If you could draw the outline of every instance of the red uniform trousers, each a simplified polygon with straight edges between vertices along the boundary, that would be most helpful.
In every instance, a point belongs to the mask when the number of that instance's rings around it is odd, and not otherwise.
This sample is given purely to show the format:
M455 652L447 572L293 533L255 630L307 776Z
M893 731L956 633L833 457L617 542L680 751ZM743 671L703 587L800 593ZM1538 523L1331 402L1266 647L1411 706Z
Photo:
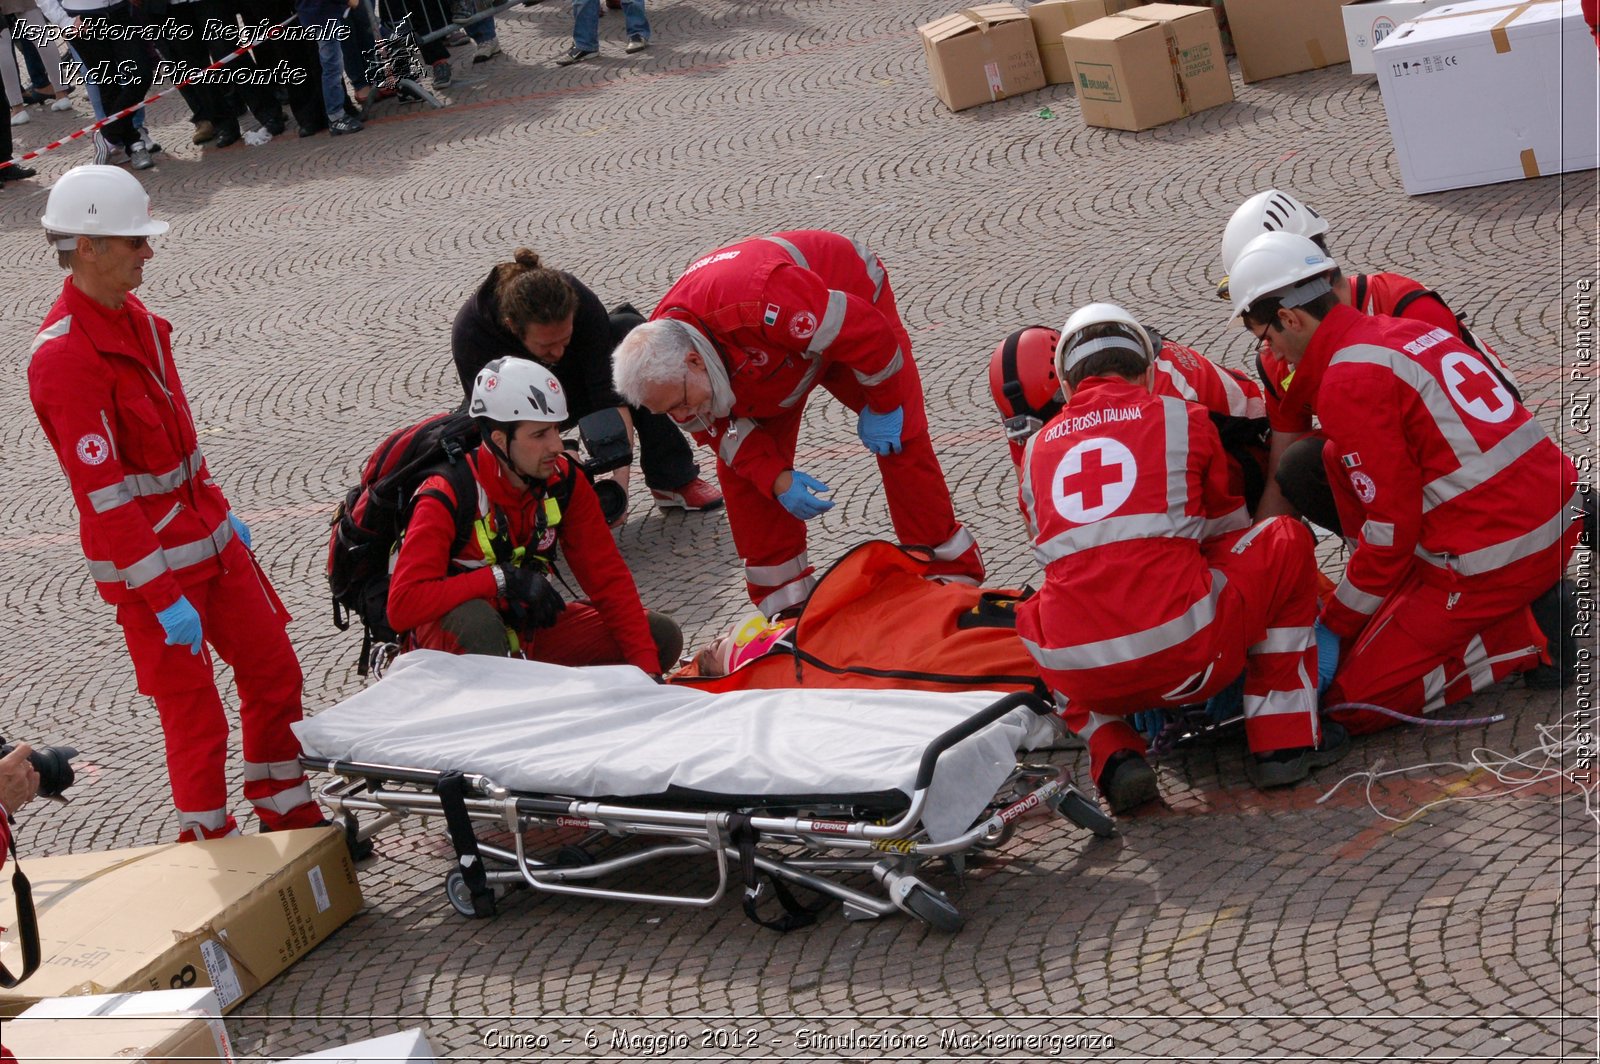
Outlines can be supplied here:
M1500 571L1505 576L1493 586L1454 592L1423 582L1420 562L1385 600L1353 643L1347 646L1325 700L1330 718L1344 725L1351 734L1365 734L1404 723L1386 715L1359 709L1333 709L1342 703L1368 703L1413 716L1427 714L1478 693L1512 675L1532 669L1541 662L1546 640L1528 605L1560 580L1582 527L1577 520L1569 526L1563 541Z
M985 576L979 548L969 532L956 521L949 491L927 429L921 382L910 354L910 345L886 287L878 305L896 326L906 359L901 373L909 375L904 422L907 430L900 453L876 457L896 538L903 544L929 546L936 552L928 572L978 583ZM734 545L746 568L747 589L752 602L769 616L803 601L815 581L809 578L812 568L806 555L806 523L790 514L774 497L770 485L757 485L741 476L719 458L717 468ZM849 367L835 364L823 373L818 383L855 413L866 407L867 395ZM761 420L762 429L776 440L793 469L804 402L786 413Z
M302 673L286 632L289 615L249 551L235 538L221 554L222 571L204 581L184 584L184 594L200 616L207 645L195 656L186 645L170 646L155 613L140 600L118 604L117 615L135 670L139 691L155 700L164 735L169 778L184 841L238 833L238 825L229 812L225 777L230 726L213 675L212 650L234 669L244 756L244 790L265 830L311 827L323 819L298 760L302 749L289 726L302 718Z
M1243 670L1246 740L1255 753L1317 745L1321 741L1316 692L1317 658L1313 626L1317 616L1317 573L1310 534L1297 520L1278 516L1239 533L1209 540L1202 549L1214 572L1227 580L1218 597L1214 620L1194 638L1210 643L1210 664L1202 673L1185 677L1162 674L1157 657L1097 670L1064 672L1042 669L1046 682L1069 698L1062 719L1089 744L1092 779L1098 781L1109 757L1122 750L1145 754L1146 743L1125 717L1150 708L1171 708L1203 702L1230 685Z
M587 602L575 601L567 604L552 627L518 632L522 655L527 659L573 667L600 665L628 664L628 658L618 644L600 612ZM422 624L408 634L408 648L434 650L457 654L465 652L455 635L445 630L442 619ZM457 609L481 607L493 612L494 606L483 600L472 600Z

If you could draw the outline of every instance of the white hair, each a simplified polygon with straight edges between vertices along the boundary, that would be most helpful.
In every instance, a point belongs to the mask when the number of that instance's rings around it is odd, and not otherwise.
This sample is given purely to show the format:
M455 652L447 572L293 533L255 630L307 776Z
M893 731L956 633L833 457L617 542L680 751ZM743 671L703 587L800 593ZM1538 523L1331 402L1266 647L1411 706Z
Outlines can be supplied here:
M687 355L695 348L688 328L676 320L662 319L644 323L631 330L613 353L613 382L618 394L631 406L642 406L645 392L657 385L677 382L684 374Z

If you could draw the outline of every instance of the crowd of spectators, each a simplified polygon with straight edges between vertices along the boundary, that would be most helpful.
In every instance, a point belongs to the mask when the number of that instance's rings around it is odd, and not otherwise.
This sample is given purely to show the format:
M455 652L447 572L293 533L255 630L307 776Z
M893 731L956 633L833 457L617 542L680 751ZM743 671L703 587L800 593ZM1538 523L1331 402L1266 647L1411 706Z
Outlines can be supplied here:
M296 32L260 42L251 52L227 64L228 76L198 79L178 90L191 115L193 144L225 149L244 138L256 144L294 129L303 138L326 131L335 136L359 132L368 107L379 98L406 92L405 79L444 90L454 82L451 47L470 50L453 61L483 64L501 55L495 16L512 5L503 0L0 0L0 75L10 112L9 124L0 124L0 186L37 175L14 155L13 129L53 112L92 110L95 120L105 119L228 55L269 26L293 17ZM599 54L599 19L606 8L623 11L628 54L648 48L651 32L641 0L573 0L573 44L553 59L563 67ZM146 130L142 108L92 133L93 161L148 169L161 149ZM544 0L514 0L531 8Z

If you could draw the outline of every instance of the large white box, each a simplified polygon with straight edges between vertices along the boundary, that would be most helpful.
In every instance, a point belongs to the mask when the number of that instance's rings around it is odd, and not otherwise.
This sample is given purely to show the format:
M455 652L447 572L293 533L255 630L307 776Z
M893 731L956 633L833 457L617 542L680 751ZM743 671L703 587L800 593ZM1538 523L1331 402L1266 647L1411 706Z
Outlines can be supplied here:
M102 1060L166 1062L173 1061L234 1061L218 998L210 987L105 995L88 995L40 1000L4 1025L7 1044L22 1064L35 1060Z
M1342 14L1352 74L1375 74L1371 50L1403 24L1416 18L1423 12L1447 2L1449 0L1348 0L1342 10Z
M436 1064L436 1056L422 1029L414 1029L291 1058L282 1064L309 1061L350 1064Z
M1582 17L1579 0L1471 0L1433 8L1399 28L1372 51L1405 191L1416 194L1595 168L1600 161L1597 131L1600 71L1595 44Z

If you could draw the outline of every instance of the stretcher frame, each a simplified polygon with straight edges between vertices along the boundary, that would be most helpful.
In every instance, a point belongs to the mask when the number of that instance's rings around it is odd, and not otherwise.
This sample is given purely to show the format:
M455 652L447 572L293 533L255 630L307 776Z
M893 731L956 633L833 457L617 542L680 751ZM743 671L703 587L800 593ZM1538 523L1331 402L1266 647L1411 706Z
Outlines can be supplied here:
M847 920L871 920L901 910L944 932L958 931L965 919L946 895L914 875L928 861L944 856L959 874L970 850L999 848L1011 838L1016 819L1041 806L1102 838L1115 834L1115 823L1072 782L1069 770L1049 765L1017 765L976 823L956 838L933 843L919 824L941 753L1024 705L1044 717L1054 708L1034 693L1008 694L935 738L923 752L909 804L892 820L824 802L806 802L791 815L774 815L760 806L683 809L661 799L597 800L515 793L485 776L306 756L300 760L307 770L340 777L322 787L318 799L343 822L351 838L364 840L405 817L444 817L457 860L444 879L445 897L462 916L484 919L495 915L497 891L522 886L542 892L621 901L706 908L719 902L728 891L731 869L741 874L745 913L757 922L783 932L810 924L827 899L837 899ZM704 894L664 894L594 885L593 881L658 859L709 854L717 874L714 888ZM531 831L567 832L584 830L583 842L562 846L550 860L530 856L526 838ZM601 840L632 836L653 840L643 848L596 860L588 848ZM761 917L756 907L765 897L764 874L784 912L774 920ZM832 874L869 875L882 890L878 896L837 881ZM475 825L488 825L511 836L511 849L479 838ZM800 906L785 884L802 886L823 897L822 905ZM380 814L362 825L359 813ZM786 798L785 808L802 805Z

